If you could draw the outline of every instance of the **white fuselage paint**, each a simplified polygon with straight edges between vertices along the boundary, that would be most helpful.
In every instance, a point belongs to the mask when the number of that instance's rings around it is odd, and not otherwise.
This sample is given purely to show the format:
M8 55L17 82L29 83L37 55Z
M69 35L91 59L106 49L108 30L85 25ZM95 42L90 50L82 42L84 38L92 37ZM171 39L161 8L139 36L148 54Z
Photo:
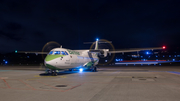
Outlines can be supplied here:
M87 68L85 67L84 66L84 65L90 62L92 62L92 58L95 62L96 61L93 65L94 66L98 64L99 60L99 59L96 54L97 53L90 53L92 57L90 57L88 53L90 51L88 50L73 50L62 48L57 48L50 50L53 51L65 51L69 54L62 57L64 58L60 57L59 57L49 61L45 61L45 64L49 64L57 68L62 69L74 68L78 67L82 67ZM80 54L77 54L78 53Z

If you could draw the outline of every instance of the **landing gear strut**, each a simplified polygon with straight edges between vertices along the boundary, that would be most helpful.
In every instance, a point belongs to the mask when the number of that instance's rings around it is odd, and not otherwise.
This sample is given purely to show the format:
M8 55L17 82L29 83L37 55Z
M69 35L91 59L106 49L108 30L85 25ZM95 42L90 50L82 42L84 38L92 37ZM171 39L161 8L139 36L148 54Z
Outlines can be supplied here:
M57 74L56 70L52 70L52 72L51 70L52 76L57 76Z
M93 72L97 72L97 67L95 66L93 66L91 70Z
M69 71L73 71L73 69L69 69Z

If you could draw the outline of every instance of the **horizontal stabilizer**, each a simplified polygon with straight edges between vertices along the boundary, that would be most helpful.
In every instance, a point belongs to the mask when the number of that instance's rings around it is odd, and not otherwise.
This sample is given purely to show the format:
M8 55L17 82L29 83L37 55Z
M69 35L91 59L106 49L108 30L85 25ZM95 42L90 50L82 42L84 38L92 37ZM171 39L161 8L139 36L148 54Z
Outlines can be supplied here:
M98 43L112 43L112 41L106 42L102 41L98 41ZM93 42L84 42L84 44L91 44L95 42Z

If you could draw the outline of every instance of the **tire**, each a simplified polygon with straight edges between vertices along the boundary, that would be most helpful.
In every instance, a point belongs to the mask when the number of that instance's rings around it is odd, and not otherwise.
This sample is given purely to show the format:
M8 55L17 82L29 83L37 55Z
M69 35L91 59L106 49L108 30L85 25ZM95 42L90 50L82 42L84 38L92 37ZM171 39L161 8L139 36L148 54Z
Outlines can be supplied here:
M55 71L54 76L57 76L57 72L56 73Z
M97 71L97 67L93 67L91 70L92 72L96 72Z
M53 71L51 75L54 76L54 72Z
M94 72L97 72L97 67L94 67Z

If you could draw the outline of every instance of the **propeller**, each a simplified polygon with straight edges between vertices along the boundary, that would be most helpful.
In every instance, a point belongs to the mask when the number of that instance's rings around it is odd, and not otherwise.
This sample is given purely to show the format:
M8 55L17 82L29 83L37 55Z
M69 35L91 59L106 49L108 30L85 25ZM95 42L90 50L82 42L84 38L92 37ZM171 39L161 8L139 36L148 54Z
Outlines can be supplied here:
M62 46L58 43L54 41L49 41L51 42L47 42L43 47L42 52L50 52L50 50L52 50L54 48L58 48ZM42 57L44 60L46 55L43 55L42 53Z
M107 51L101 51L98 55L98 56L100 60L99 59L99 64L97 65L107 65L112 62L115 56L115 54L108 54ZM98 49L109 49L109 51L115 51L115 49L111 41L109 41L105 39L100 39L98 42ZM97 42L93 42L90 48L90 50L95 48L95 43Z

